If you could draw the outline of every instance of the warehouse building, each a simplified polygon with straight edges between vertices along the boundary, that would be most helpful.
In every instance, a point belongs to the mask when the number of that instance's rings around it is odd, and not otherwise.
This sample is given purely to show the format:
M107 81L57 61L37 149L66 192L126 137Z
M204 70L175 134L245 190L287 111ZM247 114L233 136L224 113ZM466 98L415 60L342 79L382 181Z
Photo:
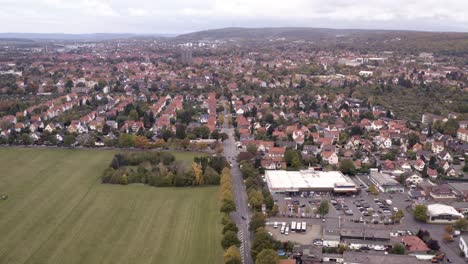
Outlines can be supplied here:
M271 193L287 193L291 194L303 192L323 192L346 193L356 193L358 190L354 182L348 177L337 171L328 171L328 172L309 170L294 171L274 170L267 170L265 173L265 178L269 189Z
M428 223L453 223L460 219L464 217L463 214L459 213L454 207L442 204L431 204L427 206Z
M388 193L397 192L404 192L404 187L390 175L385 173L379 172L378 169L370 169L369 180L377 187L380 192Z

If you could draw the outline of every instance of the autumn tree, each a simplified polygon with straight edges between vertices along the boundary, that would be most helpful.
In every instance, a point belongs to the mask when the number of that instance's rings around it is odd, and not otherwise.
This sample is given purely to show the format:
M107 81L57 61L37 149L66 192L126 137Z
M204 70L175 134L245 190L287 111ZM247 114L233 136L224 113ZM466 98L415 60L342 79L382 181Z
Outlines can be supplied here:
M234 245L230 247L229 247L224 254L224 263L227 264L240 264L242 263L242 259L238 248Z
M256 257L256 259L255 264L279 264L279 258L277 253L272 249L263 249Z
M148 139L144 136L136 136L134 140L134 144L136 148L140 148L145 149L143 148L148 148L149 144L149 143Z
M200 164L195 162L193 162L192 165L192 169L194 173L195 177L195 184L198 185L203 185L204 183L204 177L202 168Z

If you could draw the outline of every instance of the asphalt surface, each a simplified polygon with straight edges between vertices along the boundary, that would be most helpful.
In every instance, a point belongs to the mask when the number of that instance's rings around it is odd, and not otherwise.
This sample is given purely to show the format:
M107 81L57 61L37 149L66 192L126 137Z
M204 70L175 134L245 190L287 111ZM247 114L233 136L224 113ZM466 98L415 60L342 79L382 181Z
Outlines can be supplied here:
M223 132L227 133L229 137L224 143L224 155L228 161L232 164L231 171L233 182L233 190L236 207L236 211L231 214L232 218L237 225L239 229L238 239L242 242L240 249L243 259L243 263L248 264L252 264L254 263L251 257L251 250L252 235L248 229L250 220L247 195L242 175L236 160L238 153L234 136L234 129L226 127L227 123L223 129Z

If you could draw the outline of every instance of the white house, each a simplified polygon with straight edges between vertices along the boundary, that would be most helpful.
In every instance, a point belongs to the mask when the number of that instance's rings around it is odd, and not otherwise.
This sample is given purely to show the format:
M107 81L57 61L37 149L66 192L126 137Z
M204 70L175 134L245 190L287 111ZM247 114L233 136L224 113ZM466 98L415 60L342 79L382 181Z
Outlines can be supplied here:
M373 72L371 71L360 71L359 74L359 76L368 77L373 76Z
M405 179L407 185L415 185L421 183L423 180L423 178L417 174L414 174L410 175L410 176L406 178L406 181Z

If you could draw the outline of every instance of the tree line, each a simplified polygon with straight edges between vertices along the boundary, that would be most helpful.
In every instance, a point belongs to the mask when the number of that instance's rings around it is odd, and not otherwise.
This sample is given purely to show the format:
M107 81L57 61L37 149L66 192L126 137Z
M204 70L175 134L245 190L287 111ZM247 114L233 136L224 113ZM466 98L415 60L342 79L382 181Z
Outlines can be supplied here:
M103 173L101 179L103 183L118 184L126 185L133 183L141 183L159 187L177 187L207 185L218 185L220 182L220 173L228 164L224 157L215 157L195 158L191 166L187 166L185 163L177 161L172 153L164 152L138 152L136 153L119 153L115 155L109 166Z

